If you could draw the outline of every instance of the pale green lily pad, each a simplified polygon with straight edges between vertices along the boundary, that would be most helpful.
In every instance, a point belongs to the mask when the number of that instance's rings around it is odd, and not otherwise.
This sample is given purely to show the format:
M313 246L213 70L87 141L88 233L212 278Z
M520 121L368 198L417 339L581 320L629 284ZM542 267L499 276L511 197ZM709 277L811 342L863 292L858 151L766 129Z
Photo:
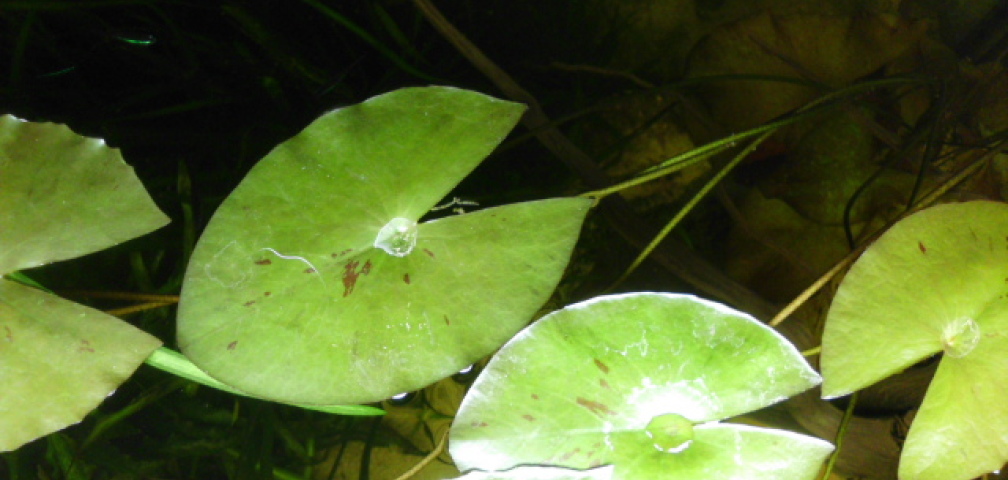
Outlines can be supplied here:
M838 289L828 315L822 341L823 396L828 398L844 395L874 383L937 353L945 353L905 442L900 464L900 479L969 479L1002 467L1008 458L1008 382L1004 379L1008 368L1008 308L1008 204L984 201L940 205L907 217L882 235L851 268Z
M818 385L820 379L792 345L771 329L751 317L716 303L681 294L638 293L598 297L551 313L517 335L494 356L466 396L453 425L450 445L453 458L460 469L501 470L524 464L553 465L580 469L613 463L616 479L769 478L794 479L813 478L833 446L821 440L780 431L717 422L723 419L762 408ZM669 437L658 434L676 415L693 423L692 441L670 451L665 447Z
M0 383L4 391L0 398L0 451L12 450L31 440L78 422L118 387L161 342L157 339L109 315L12 281L0 279Z
M603 466L586 470L575 470L557 467L537 466L520 466L507 471L500 472L496 471L492 472L473 471L454 479L457 480L608 480L612 478L613 466Z
M158 210L131 168L124 163L118 150L107 147L103 140L77 135L64 125L27 122L4 114L0 120L0 237L0 274L33 267L94 252L150 232L166 224L169 219Z
M555 199L492 208L417 224L419 220L489 153L518 121L524 106L453 88L406 88L325 115L261 160L218 210L195 249L183 288L177 324L181 351L212 376L249 394L289 403L336 404L372 402L421 387L452 374L494 350L524 326L552 292L560 278L591 202L584 199Z
M107 147L102 140L79 136L63 125L26 122L8 115L0 116L0 275L101 250L167 224L167 217L158 210L129 166L123 162L118 150ZM118 319L9 280L0 280L0 386L0 451L12 450L27 442L77 422L115 390L161 342L155 338Z

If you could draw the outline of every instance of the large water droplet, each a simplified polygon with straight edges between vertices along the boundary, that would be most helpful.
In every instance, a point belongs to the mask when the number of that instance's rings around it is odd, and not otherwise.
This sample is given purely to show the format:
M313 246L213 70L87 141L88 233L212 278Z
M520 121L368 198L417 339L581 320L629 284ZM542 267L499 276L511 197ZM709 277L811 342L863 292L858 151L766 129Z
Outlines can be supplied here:
M694 435L692 422L678 414L671 413L653 417L647 426L645 432L652 441L655 448L662 452L677 453L684 451L692 443Z
M979 325L971 318L967 317L963 317L952 322L945 326L943 331L942 340L945 354L954 358L961 358L972 352L978 343L981 335Z
M409 254L415 248L417 237L417 224L413 221L405 218L397 217L387 223L379 232L374 243L374 247L383 249L388 254L399 257L403 257Z

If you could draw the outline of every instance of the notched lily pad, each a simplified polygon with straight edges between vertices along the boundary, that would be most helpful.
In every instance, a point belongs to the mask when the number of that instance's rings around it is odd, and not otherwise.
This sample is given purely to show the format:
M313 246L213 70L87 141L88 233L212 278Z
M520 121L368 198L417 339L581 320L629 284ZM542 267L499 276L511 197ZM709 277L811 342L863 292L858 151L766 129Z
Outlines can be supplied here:
M207 373L239 389L264 398L292 403L339 404L374 402L400 392L415 390L453 373L491 352L527 323L558 283L591 202L584 199L553 199L492 208L417 224L418 220L488 155L519 119L525 107L459 89L432 87L402 89L325 115L262 159L220 207L197 245L183 287L179 310L178 337L181 350Z
M0 274L34 267L91 253L150 232L168 223L168 219L155 205L130 167L124 163L118 150L108 147L103 140L77 135L64 125L28 122L4 114L0 119L0 219Z
M0 380L4 392L0 399L0 451L12 450L34 439L78 422L129 377L150 353L160 345L160 341L122 321L101 312L8 280L0 279Z
M900 479L969 479L1002 467L1008 459L1008 382L1004 381L1008 366L1008 245L1008 204L977 201L936 206L905 218L880 237L851 268L838 289L826 321L822 348L823 396L836 397L867 386L940 352L944 356L906 439L900 463Z
M719 423L723 419L762 408L817 385L820 379L791 344L757 320L721 305L683 294L640 293L598 297L551 313L517 335L494 356L466 396L452 427L451 453L459 469L501 470L524 464L553 465L580 469L613 463L617 479L685 478L813 478L832 446L818 439L775 430Z
M0 117L0 275L94 252L146 233L166 224L169 219L158 210L129 166L124 163L117 149L107 147L102 140L79 136L63 125L27 122L5 114ZM116 389L161 342L157 339L116 318L6 279L0 279L0 386L0 451L12 450L29 441L76 423Z
M557 467L535 466L520 466L507 471L498 471L492 472L472 471L454 480L608 480L612 478L613 466L605 466L584 470L575 470Z

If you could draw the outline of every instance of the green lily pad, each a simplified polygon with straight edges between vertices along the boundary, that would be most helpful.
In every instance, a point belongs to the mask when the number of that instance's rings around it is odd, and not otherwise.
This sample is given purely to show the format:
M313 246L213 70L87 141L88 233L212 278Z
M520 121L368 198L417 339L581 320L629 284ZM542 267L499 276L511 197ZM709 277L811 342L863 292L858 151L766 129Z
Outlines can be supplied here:
M762 408L818 385L819 378L794 347L774 331L749 316L718 304L681 294L639 293L598 297L549 314L517 335L493 357L464 399L451 431L451 455L460 469L500 470L526 464L553 465L580 469L613 463L617 479L769 478L812 479L833 447L822 440L786 432L740 425L717 423L721 420Z
M167 217L158 210L129 166L123 162L118 150L107 147L102 140L79 136L63 125L27 122L4 114L0 120L0 275L97 251L148 232L167 223ZM0 398L0 451L12 450L29 441L79 421L117 388L159 344L159 340L113 317L3 278L0 282L0 382L4 391Z
M901 479L969 479L1002 467L1008 459L1008 397L1008 335L1008 204L976 201L936 206L907 217L887 231L855 262L839 287L828 314L822 342L823 397L838 397L872 384L937 353L944 354L905 443L899 469Z
M496 471L492 472L473 471L454 479L457 480L607 480L612 479L613 466L605 466L584 470L575 470L557 467L537 466L520 466L507 471L501 472Z
M249 394L290 403L326 404L367 403L421 387L452 374L494 350L524 326L552 292L560 278L591 202L584 199L554 199L492 208L418 224L419 220L486 156L518 121L524 106L453 88L405 88L325 115L263 158L219 208L195 249L183 287L178 316L178 340L183 353L210 375Z
M0 382L4 392L0 399L0 451L12 450L31 440L78 422L129 377L150 353L160 345L159 340L109 315L12 281L0 279L0 366Z
M168 218L158 210L131 168L124 163L118 150L107 147L103 140L77 135L64 125L28 122L4 114L0 119L0 219L0 275L98 251L147 233L167 224Z

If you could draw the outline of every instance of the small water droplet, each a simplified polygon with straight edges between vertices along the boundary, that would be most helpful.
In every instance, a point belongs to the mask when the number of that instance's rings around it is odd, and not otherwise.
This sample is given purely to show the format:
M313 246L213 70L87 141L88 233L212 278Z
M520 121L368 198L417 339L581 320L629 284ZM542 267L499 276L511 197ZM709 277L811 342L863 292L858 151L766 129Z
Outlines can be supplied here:
M681 415L672 413L657 416L651 419L644 431L652 441L655 448L660 451L668 453L678 453L687 449L694 440L693 423Z
M415 221L400 217L396 217L387 223L379 232L374 243L374 247L383 249L388 254L399 257L403 257L411 253L416 244L417 236L417 225Z
M978 343L981 335L979 325L971 318L967 317L963 317L952 322L945 326L942 335L942 340L945 354L953 358L961 358L972 352Z

